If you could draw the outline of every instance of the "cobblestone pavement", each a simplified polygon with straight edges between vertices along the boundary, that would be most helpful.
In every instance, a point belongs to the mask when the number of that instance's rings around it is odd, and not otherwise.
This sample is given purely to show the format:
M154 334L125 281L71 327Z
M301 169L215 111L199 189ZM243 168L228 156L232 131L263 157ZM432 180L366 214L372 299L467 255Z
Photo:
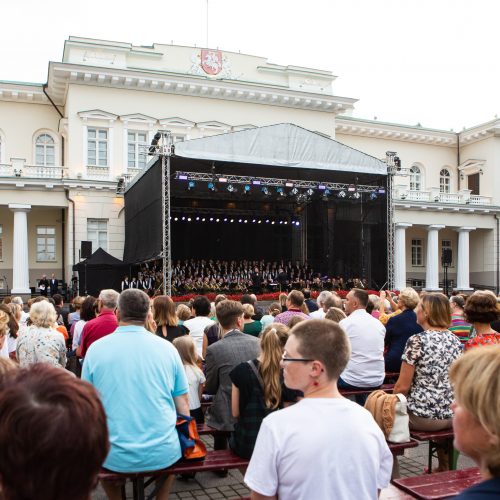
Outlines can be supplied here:
M249 491L244 484L242 474L237 470L231 470L226 478L221 478L212 472L198 473L195 478L187 481L175 480L170 498L174 500L199 500L238 499L249 495ZM427 464L428 444L421 444L417 447L405 450L405 455L399 458L400 476L407 477L423 474L424 468ZM474 466L473 462L467 457L459 456L458 468L462 469ZM92 500L106 500L106 496L99 485L92 496ZM204 435L203 439L206 443L208 449L212 449L213 439ZM127 499L133 499L131 485L127 484Z

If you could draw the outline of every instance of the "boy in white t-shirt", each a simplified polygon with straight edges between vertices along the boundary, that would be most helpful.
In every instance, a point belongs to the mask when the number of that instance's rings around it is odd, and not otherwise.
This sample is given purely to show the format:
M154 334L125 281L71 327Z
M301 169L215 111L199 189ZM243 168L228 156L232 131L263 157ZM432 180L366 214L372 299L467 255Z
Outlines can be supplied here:
M252 491L252 499L282 498L298 500L323 500L340 499L345 500L376 499L380 490L388 485L391 475L393 458L382 432L369 412L360 406L342 397L337 388L337 380L350 358L350 346L345 332L335 323L329 320L311 320L297 324L293 329L285 347L282 363L286 387L304 392L304 399L295 405L272 414L265 418L260 429L254 452L245 476L245 482Z

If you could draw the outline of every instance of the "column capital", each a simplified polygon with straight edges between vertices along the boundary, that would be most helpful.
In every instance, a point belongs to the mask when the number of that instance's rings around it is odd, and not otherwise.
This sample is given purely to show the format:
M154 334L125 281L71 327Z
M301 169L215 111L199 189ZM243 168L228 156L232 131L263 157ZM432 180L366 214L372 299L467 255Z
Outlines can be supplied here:
M457 232L470 232L476 230L476 227L464 226L463 226L456 229Z
M403 228L405 229L413 226L413 224L411 223L401 222L397 222L396 224L395 222L395 227L398 228Z
M436 230L438 231L446 227L447 226L443 225L433 224L434 225L430 225L427 227L427 231Z
M15 212L16 211L22 211L27 212L31 210L31 205L23 204L9 204L8 207L11 210Z

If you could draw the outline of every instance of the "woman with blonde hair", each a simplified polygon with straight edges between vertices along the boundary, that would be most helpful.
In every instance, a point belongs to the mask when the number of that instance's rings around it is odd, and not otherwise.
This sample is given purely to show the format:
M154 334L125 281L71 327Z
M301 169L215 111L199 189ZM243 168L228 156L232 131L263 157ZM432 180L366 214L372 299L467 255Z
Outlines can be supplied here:
M0 357L8 360L9 356L7 345L8 330L9 316L4 310L0 310Z
M274 302L272 303L271 303L268 309L268 313L266 314L260 319L262 326L263 329L267 327L270 324L274 322L274 317L281 313L282 311L279 302Z
M299 394L284 387L280 364L284 349L289 333L289 328L281 324L273 323L264 329L261 336L261 353L258 358L239 364L231 371L230 376L232 383L231 407L233 416L238 419L229 443L232 450L238 455L244 458L251 457L261 422L267 415L280 408L289 402L295 402Z
M262 330L262 322L252 319L255 314L254 307L250 304L243 304L244 318L244 322L243 333L245 333L253 336L258 337Z
M484 481L463 492L457 499L466 500L500 498L500 345L493 345L478 349L473 349L453 363L449 372L449 377L454 390L454 401L452 405L454 436L454 447L474 460L479 467Z
M327 312L324 319L328 319L338 323L343 319L347 317L345 313L340 308L334 307L330 307Z
M191 315L191 311L189 307L185 304L178 304L176 310L176 314L178 318L178 323L179 325L183 325L184 321L186 321L190 319Z
M188 334L189 330L183 325L179 325L174 303L171 298L165 295L155 297L153 303L153 314L154 320L157 326L156 335L171 342L177 338Z

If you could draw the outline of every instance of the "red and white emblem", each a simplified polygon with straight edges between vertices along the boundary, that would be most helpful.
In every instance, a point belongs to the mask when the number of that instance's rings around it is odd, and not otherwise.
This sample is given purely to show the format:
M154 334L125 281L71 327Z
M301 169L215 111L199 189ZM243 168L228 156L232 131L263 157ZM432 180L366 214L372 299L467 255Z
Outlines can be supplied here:
M207 74L212 75L217 75L222 69L222 52L218 50L202 49L201 52L201 67Z

